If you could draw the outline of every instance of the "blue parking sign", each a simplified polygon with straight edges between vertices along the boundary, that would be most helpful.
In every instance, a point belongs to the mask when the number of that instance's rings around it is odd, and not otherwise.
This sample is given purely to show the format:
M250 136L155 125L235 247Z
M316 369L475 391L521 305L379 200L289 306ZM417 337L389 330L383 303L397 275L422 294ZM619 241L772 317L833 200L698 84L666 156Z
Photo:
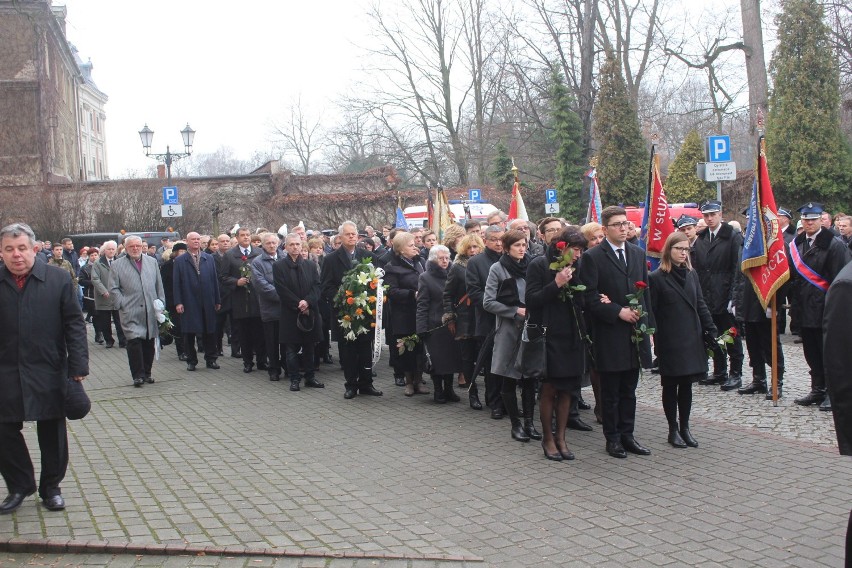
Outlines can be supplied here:
M481 201L481 189L469 189L469 196L468 200L472 202L477 202Z
M175 185L170 187L163 187L163 205L175 205L179 204L178 193L178 189Z
M557 190L555 189L547 189L545 190L546 198L546 203L557 203Z
M707 158L708 162L727 162L731 161L731 147L730 136L725 135L721 136L708 136L706 140L707 148Z

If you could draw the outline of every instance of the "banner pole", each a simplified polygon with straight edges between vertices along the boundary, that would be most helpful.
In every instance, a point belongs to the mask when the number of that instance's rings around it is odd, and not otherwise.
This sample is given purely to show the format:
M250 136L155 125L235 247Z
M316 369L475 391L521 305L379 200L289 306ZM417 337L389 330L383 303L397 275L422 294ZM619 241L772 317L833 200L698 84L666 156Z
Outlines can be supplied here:
M772 295L771 304L771 360L771 375L772 397L774 407L778 407L778 345L777 312L777 293Z

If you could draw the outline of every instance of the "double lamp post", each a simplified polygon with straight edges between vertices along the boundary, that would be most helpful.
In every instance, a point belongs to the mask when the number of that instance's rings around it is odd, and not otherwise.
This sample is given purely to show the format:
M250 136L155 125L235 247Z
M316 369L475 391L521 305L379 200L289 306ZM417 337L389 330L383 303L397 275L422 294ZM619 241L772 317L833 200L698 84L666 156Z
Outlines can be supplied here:
M167 170L167 177L170 184L171 176L171 164L175 161L191 155L194 138L196 132L192 130L188 123L181 133L185 148L185 152L171 152L168 145L164 154L150 153L151 144L153 139L154 131L150 129L146 123L142 130L139 133L146 156L165 163Z

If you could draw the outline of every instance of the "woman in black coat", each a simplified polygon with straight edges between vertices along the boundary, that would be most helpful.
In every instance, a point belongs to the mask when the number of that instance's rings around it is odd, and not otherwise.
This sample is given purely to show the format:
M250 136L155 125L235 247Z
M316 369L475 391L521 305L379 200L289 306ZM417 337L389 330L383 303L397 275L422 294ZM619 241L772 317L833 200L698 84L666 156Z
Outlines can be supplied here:
M417 333L416 322L416 313L417 307L416 298L420 276L425 270L422 258L414 240L414 236L406 232L400 232L393 239L393 257L385 267L385 282L388 286L388 296L390 307L390 319L393 341L390 349L395 349L399 340ZM422 362L423 347L419 340L412 349L406 351L399 356L395 368L403 372L405 379L405 396L416 394L429 394L430 392L422 383Z
M475 336L475 327L476 323L474 307L467 291L466 276L468 260L484 250L484 243L479 235L471 234L460 239L458 246L458 253L449 270L443 297L443 314L442 323L446 324L448 330L458 344L461 352L461 366L462 374L466 380L470 407L481 411L483 407L478 395L478 390L473 373L478 353L478 342Z
M448 247L441 245L436 245L431 248L425 272L420 275L417 296L417 334L424 338L431 359L432 367L430 371L434 388L434 402L440 403L461 401L453 388L454 374L461 370L461 350L447 326L442 323L443 309L443 295L447 280L450 261L450 253Z
M699 446L689 431L689 418L692 400L692 383L706 376L708 370L704 339L705 335L716 337L717 331L702 294L698 274L691 268L689 239L684 233L676 232L668 237L662 253L660 267L649 275L650 300L655 318L656 325L654 340L661 376L663 406L669 425L668 441L672 446L680 448Z
M575 456L567 447L565 438L571 402L571 392L579 391L582 376L586 370L585 331L585 321L582 314L582 294L578 291L570 293L570 286L577 286L579 282L574 273L576 264L588 243L582 233L577 228L568 228L558 237L552 240L545 254L534 259L527 270L526 302L529 315L529 323L544 326L546 330L546 376L542 385L540 403L540 416L543 427L542 447L546 458L553 461L572 460ZM566 254L572 254L572 263L563 268L554 270L550 268L551 263L557 262ZM550 425L556 408L556 425L555 440Z

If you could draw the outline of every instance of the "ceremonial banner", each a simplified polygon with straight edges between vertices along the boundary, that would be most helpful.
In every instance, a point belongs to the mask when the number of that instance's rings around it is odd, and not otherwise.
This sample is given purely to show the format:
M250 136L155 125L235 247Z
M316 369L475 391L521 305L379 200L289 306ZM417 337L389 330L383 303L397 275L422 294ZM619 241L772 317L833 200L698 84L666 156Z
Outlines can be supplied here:
M434 220L434 211L435 205L432 197L432 193L431 188L427 188L426 211L427 214L426 225L430 230L432 229Z
M530 220L529 219L520 190L520 183L518 173L518 168L513 165L512 170L514 174L514 182L512 192L512 200L509 208L508 217L509 221L516 219Z
M439 243L443 240L445 229L452 224L451 213L448 201L445 192L440 186L437 190L437 195L432 222L430 226L431 230L437 235Z
M741 269L750 281L764 309L767 309L773 295L790 277L788 259L785 252L783 236L779 228L777 208L769 178L766 160L764 138L760 137L759 144L758 165L748 210L748 218L744 239Z
M407 231L410 229L404 215L402 208L401 197L398 197L398 201L396 211L395 228L401 228Z
M641 240L646 251L646 256L656 259L660 259L666 240L675 230L671 217L666 195L660 178L659 167L659 156L655 154L655 149L652 145L652 154L649 177L649 186L642 223Z
M587 223L592 222L601 223L600 213L602 208L599 185L598 184L596 176L596 168L593 168L585 175L590 178L589 193L589 206L587 212L586 221Z

